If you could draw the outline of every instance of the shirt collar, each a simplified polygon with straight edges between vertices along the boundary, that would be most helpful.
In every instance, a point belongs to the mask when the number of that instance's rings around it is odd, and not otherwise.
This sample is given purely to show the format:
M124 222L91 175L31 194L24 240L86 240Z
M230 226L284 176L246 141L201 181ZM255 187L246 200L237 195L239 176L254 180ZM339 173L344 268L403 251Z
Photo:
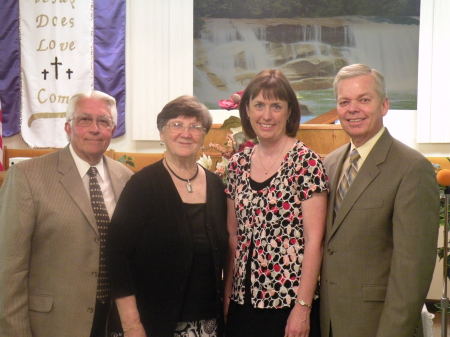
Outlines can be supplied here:
M87 172L92 165L91 165L87 162L79 157L78 155L73 148L72 144L69 144L69 148L73 158L76 166L79 173L82 178L87 174ZM102 156L102 158L97 165L93 165L93 166L97 168L100 177L104 182L105 180L105 169L104 160Z
M372 149L375 145L385 130L385 127L382 127L374 136L362 145L358 147L357 147L351 142L350 154L354 148L356 148L361 158L361 159L363 163L368 156Z

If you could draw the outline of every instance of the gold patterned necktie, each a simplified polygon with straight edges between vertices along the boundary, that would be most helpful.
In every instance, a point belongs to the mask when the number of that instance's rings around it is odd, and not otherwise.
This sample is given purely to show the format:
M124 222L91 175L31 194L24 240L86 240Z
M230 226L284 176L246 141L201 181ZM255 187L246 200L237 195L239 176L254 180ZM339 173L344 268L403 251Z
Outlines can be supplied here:
M98 172L96 167L90 167L87 173L89 177L89 189L92 207L97 225L98 231L100 238L100 256L98 276L97 291L96 299L100 302L105 303L109 300L110 290L109 277L108 279L105 257L106 240L108 228L110 221L109 216L104 201L103 194L97 179L97 174Z
M343 175L336 192L336 197L334 210L336 214L340 207L344 198L344 197L351 185L358 172L358 161L360 156L356 148L354 148L350 155L349 165Z

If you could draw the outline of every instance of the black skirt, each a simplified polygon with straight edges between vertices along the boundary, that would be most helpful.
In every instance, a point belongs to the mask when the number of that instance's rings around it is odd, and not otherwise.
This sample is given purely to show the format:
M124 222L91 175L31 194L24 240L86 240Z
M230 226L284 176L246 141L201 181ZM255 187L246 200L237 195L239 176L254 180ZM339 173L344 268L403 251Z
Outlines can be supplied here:
M273 309L258 309L254 308L249 304L240 305L233 301L230 301L226 329L226 337L284 337L286 324L291 308ZM319 304L319 300L314 300L312 306L310 317L310 330L309 337L320 337Z

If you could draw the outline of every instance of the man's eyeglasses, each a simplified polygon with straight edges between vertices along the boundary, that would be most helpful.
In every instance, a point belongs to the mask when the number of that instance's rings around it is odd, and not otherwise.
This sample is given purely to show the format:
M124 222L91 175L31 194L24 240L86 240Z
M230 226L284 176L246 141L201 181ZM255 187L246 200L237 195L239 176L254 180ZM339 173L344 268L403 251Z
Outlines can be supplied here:
M80 115L73 118L72 119L77 127L91 127L95 120L95 122L98 127L102 129L110 129L114 127L114 123L112 119L110 117L106 116L100 116L95 119L93 116L89 115Z
M181 133L185 130L189 131L191 134L195 134L197 135L202 133L206 131L204 127L200 124L191 124L186 126L181 122L171 122L166 124L166 125L169 129L171 131L175 133Z

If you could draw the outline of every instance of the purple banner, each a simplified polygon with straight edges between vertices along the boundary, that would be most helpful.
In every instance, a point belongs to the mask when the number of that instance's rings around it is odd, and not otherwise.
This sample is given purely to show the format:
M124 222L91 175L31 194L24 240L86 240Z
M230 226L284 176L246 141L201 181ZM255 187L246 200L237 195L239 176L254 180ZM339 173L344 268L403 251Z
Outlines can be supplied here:
M0 3L0 39L1 43L0 50L0 99L2 103L3 115L3 137L11 136L20 132L20 108L21 104L20 91L21 87L20 80L20 63L19 18L19 1L15 0L2 0Z
M115 98L117 102L118 118L117 127L113 136L115 137L125 134L125 101L126 97L125 92L125 32L126 10L126 4L125 0L95 0L94 4L94 85L95 89L107 93Z
M125 134L125 34L126 4L125 0L94 0L94 85L95 89L105 92L116 98L118 114L118 124L114 136L115 137ZM20 56L19 25L19 0L0 0L0 39L3 43L0 47L0 98L2 102L3 114L3 137L11 136L20 132L21 101Z

